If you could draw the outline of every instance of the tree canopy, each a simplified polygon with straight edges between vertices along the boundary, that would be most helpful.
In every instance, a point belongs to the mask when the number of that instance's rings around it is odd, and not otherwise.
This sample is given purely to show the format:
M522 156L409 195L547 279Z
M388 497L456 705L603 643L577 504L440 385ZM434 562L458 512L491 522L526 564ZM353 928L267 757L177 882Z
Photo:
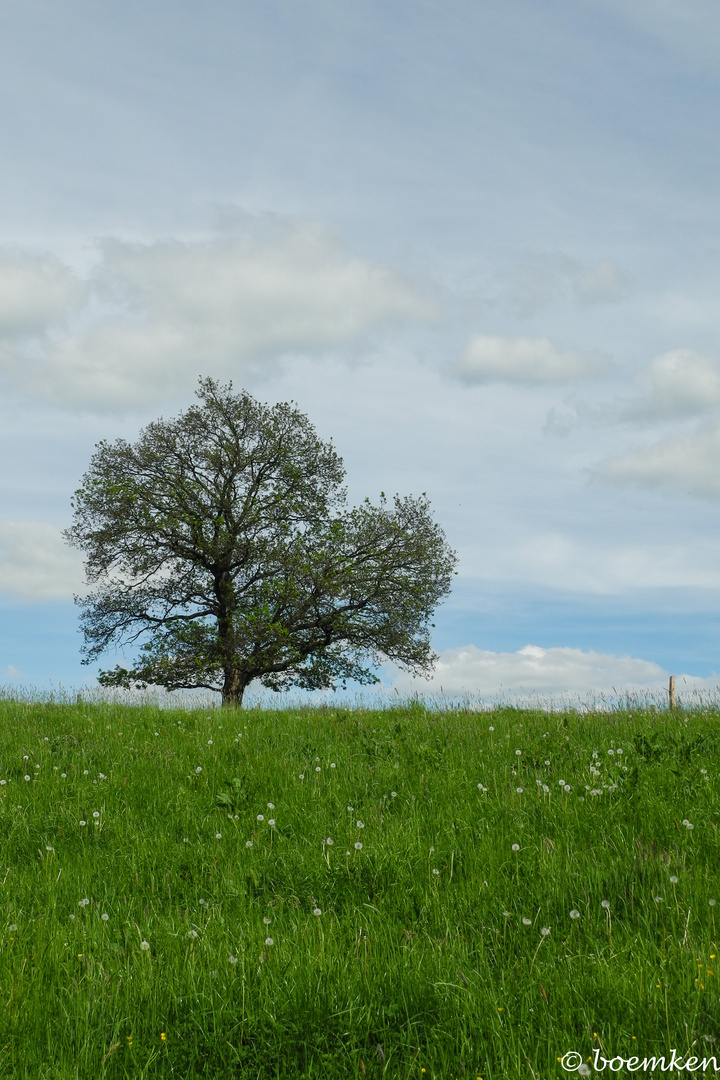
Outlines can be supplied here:
M101 685L126 687L205 688L222 692L223 705L241 705L244 690L255 679L273 690L330 688L350 678L366 684L378 681L372 669L388 659L417 674L428 674L436 658L429 644L430 618L437 603L448 593L457 557L431 516L428 498L405 496L347 509L343 463L331 443L321 441L308 418L289 402L267 407L246 393L204 378L197 392L199 402L174 419L151 422L135 441L100 442L73 500L73 523L65 539L85 553L89 594L77 598L84 637L83 662L92 663L111 647L138 648L133 665L99 673Z

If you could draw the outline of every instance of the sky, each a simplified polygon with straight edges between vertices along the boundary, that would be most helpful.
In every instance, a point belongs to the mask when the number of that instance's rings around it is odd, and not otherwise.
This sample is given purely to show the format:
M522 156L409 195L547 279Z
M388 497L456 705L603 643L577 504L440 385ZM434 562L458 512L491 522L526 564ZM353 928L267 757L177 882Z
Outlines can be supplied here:
M720 9L714 0L502 0L303 0L128 0L120 6L96 0L29 0L0 10L0 684L42 690L93 685L96 668L82 666L74 595L84 591L82 558L61 539L71 519L70 500L100 439L135 438L147 422L190 406L200 375L228 381L266 402L294 400L344 458L351 501L386 493L426 494L460 562L454 590L436 613L433 645L440 659L430 682L382 668L385 688L483 699L661 688L676 673L681 692L710 690L720 682L720 139Z

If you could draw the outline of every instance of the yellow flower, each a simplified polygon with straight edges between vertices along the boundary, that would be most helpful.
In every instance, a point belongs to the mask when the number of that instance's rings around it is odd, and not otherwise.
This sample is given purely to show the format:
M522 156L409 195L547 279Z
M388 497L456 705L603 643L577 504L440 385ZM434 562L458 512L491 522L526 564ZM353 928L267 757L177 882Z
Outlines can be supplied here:
M165 1032L161 1032L160 1036L162 1041L166 1041L166 1034Z

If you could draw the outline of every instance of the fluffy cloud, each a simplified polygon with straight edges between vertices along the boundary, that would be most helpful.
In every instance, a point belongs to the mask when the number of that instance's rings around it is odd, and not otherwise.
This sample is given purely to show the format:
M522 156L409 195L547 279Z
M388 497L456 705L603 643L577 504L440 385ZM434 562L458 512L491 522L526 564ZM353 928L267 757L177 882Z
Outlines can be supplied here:
M714 359L686 348L666 352L656 357L637 380L641 393L635 398L618 401L602 413L605 419L630 422L653 422L680 419L698 415L720 405L720 364Z
M638 449L606 463L597 470L596 475L599 479L616 483L630 483L675 494L687 493L715 500L720 498L720 471L717 464L720 459L720 423L714 422L693 433L663 440L651 446Z
M66 545L58 528L48 523L38 522L7 522L0 522L0 591L27 601L47 601L66 600L82 589L84 578L80 555Z
M597 353L585 353L573 350L561 351L547 338L475 335L470 341L460 361L451 371L454 377L469 385L500 381L527 384L543 384L588 378L605 373L610 366L607 358Z
M57 259L49 255L38 256L22 252L0 251L0 341L8 342L19 338L43 336L52 327L65 325L68 315L82 303L86 295L86 289L70 270Z
M4 340L0 361L7 377L18 387L51 400L79 406L109 408L143 405L172 389L191 387L200 373L223 377L263 371L279 356L351 346L378 327L394 322L432 318L435 310L403 280L387 270L349 255L320 228L276 226L272 231L193 242L163 241L147 245L110 241L101 247L101 260L88 280L88 303L67 333L61 325L71 299L72 275L52 263L53 273L35 275L36 306L51 333L24 350ZM12 302L12 274L8 270L7 309L18 323L31 321L34 313L23 298L33 292L18 269L17 304Z
M631 657L623 657L564 647L544 649L531 644L514 653L499 653L481 650L470 644L460 648L447 650L441 654L432 679L428 682L412 678L404 673L398 674L393 684L400 694L441 695L452 697L467 695L476 698L551 696L568 694L581 695L596 693L620 694L625 691L651 690L660 692L668 685L668 673L655 663ZM717 679L686 679L684 686L706 688L717 684Z

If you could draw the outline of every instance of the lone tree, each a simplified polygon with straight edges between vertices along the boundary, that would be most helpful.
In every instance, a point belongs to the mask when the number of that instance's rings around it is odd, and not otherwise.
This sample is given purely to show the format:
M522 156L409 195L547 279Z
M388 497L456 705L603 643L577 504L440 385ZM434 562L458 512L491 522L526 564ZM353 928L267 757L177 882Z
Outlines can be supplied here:
M89 594L80 599L84 663L91 663L110 647L136 645L140 652L132 667L100 672L101 685L123 687L206 688L222 692L223 705L240 706L245 689L255 679L271 689L334 687L337 681L378 682L371 668L387 658L415 673L428 673L436 658L429 644L429 620L436 604L449 590L456 557L431 517L427 497L407 497L345 509L344 467L332 444L321 442L307 417L290 404L266 405L206 378L197 392L200 402L173 420L152 422L135 442L100 442L73 501L74 521L65 538L85 553Z

